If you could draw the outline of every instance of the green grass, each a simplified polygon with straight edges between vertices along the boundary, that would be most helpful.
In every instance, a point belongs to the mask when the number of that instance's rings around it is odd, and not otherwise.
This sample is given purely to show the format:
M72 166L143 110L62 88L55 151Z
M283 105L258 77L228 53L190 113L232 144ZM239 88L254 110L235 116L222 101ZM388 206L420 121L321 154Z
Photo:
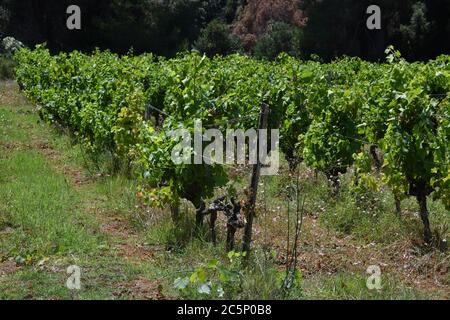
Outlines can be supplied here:
M65 176L55 171L48 162L44 155L37 150L30 147L33 139L46 139L45 127L36 124L37 119L26 112L25 108L18 108L14 110L0 106L0 116L1 130L0 145L9 147L0 153L0 181L2 185L0 192L0 213L2 213L0 220L5 228L5 223L14 230L1 237L1 243L0 256L20 256L38 259L46 255L76 253L88 253L95 252L99 241L92 231L98 228L92 217L78 209L82 200L80 196L69 184Z
M126 296L119 297L120 289L120 284L129 281L139 274L139 271L132 265L119 259L113 259L109 256L97 255L96 257L88 256L74 259L61 257L53 258L45 263L42 267L24 267L17 272L4 278L0 278L0 299L50 299L65 300L76 299L89 300L93 299L97 300L101 300L126 298ZM81 273L81 285L82 289L79 291L71 291L66 286L66 282L69 275L66 272L68 266L74 264L82 266Z
M34 151L21 151L10 154L2 163L2 172L0 176L3 186L0 192L1 211L9 214L9 222L15 231L11 237L2 237L2 253L8 255L35 256L40 257L54 254L87 253L94 252L99 241L93 234L97 228L96 223L92 218L79 210L80 199L78 194L72 189L63 176L54 172L46 163L42 155Z
M342 273L337 275L316 277L303 283L305 292L307 292L306 299L316 299L334 300L338 299L353 300L424 300L431 299L434 297L406 285L391 275L381 275L381 290L373 289L371 290L366 287L367 275L361 274Z
M76 168L85 163L79 148L73 145L67 136L61 135L41 122L28 106L22 105L22 100L16 99L20 105L10 106L0 105L0 261L17 261L18 271L0 277L0 299L113 299L119 283L132 280L137 274L135 266L116 254L112 248L111 236L100 231L101 222L88 208L94 204L98 211L130 212L132 207L125 178L100 179L96 182L76 189L63 169L69 167ZM74 264L82 267L82 290L75 293L67 289L65 284L69 275L66 272L67 267ZM41 144L49 145L51 151L48 156L40 147ZM54 152L58 157L51 158Z

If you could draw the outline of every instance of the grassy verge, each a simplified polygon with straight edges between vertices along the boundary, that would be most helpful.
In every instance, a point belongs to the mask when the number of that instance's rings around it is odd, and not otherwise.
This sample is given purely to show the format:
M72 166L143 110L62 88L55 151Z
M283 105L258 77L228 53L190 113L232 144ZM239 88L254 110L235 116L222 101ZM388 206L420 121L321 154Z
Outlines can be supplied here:
M27 102L22 97L13 95L18 91L12 83L2 83L2 104L0 108L0 287L0 299L110 299L116 297L127 297L127 292L122 293L118 292L121 283L126 283L136 277L137 269L113 249L114 243L110 234L102 229L102 221L94 213L103 210L108 210L118 202L117 210L122 210L126 199L122 195L124 189L118 190L119 183L123 188L123 182L113 178L109 181L101 180L91 183L91 178L85 175L80 165L84 160L79 150L73 146L68 138L57 133L44 124L40 123ZM83 289L75 294L67 289L66 282L69 275L65 272L70 265L79 265L82 269Z

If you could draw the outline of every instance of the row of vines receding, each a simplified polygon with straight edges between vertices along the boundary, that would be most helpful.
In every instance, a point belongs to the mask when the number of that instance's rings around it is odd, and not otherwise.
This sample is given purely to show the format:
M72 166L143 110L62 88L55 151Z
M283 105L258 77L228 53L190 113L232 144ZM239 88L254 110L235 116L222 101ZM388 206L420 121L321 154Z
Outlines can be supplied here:
M168 60L151 55L123 56L97 51L90 55L77 52L52 56L45 47L39 46L35 50L22 49L16 53L18 83L27 96L39 106L39 114L43 119L69 129L86 149L93 152L106 150L113 155L119 165L126 165L139 181L139 195L151 206L170 206L176 221L181 199L189 200L197 209L199 226L207 214L213 219L219 210L225 212L229 218L228 250L232 247L235 228L242 227L245 220L240 215L242 203L228 195L228 200L221 198L207 206L205 201L212 199L217 188L233 189L226 166L218 164L174 164L171 158L171 150L178 143L167 133L178 128L193 130L195 120L201 119L204 128L231 129L257 128L260 107L263 102L270 108L268 128L281 130L280 148L292 172L302 162L327 176L330 183L330 192L338 197L341 175L349 171L354 172L354 187L359 189L389 186L397 202L397 211L401 211L400 201L406 197L416 197L424 227L424 238L429 244L432 240L427 201L429 197L440 200L450 210L450 97L450 56L442 56L426 63L408 63L392 48L387 49L387 63L369 63L356 58L342 58L326 65L311 61L305 62L281 54L275 62L259 61L242 55L208 58L195 53L185 53Z

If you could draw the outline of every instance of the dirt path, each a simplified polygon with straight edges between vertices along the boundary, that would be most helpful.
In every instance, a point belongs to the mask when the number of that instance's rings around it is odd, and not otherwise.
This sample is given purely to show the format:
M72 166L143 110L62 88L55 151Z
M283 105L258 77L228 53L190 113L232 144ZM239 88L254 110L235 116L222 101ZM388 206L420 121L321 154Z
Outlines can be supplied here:
M450 264L450 256L437 250L426 253L421 252L421 248L407 239L399 240L391 244L373 243L364 243L355 239L349 235L342 235L327 229L320 225L317 215L309 214L304 217L303 227L299 243L298 264L303 276L307 278L314 278L319 275L334 276L345 273L365 274L368 267L374 265L380 267L382 273L395 275L410 286L440 297L442 299L450 299L449 278ZM283 266L286 259L286 235L276 224L285 219L284 214L279 214L269 222L270 241L278 253L278 259ZM265 228L256 225L256 233L263 234ZM263 243L261 235L259 242Z

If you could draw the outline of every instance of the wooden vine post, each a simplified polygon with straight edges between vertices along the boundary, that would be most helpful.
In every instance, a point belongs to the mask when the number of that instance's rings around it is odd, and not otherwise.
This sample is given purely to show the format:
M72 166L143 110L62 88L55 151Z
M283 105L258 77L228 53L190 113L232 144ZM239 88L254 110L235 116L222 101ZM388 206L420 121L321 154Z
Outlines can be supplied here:
M260 154L261 142L258 136L258 150L257 163L253 165L253 169L250 188L246 205L245 210L247 221L244 232L243 242L243 246L242 251L246 253L246 257L248 258L251 248L253 219L255 214L255 209L257 197L257 192L260 175L261 167ZM262 103L261 106L259 121L258 125L258 129L267 129L268 123L268 118L269 108L266 103Z

